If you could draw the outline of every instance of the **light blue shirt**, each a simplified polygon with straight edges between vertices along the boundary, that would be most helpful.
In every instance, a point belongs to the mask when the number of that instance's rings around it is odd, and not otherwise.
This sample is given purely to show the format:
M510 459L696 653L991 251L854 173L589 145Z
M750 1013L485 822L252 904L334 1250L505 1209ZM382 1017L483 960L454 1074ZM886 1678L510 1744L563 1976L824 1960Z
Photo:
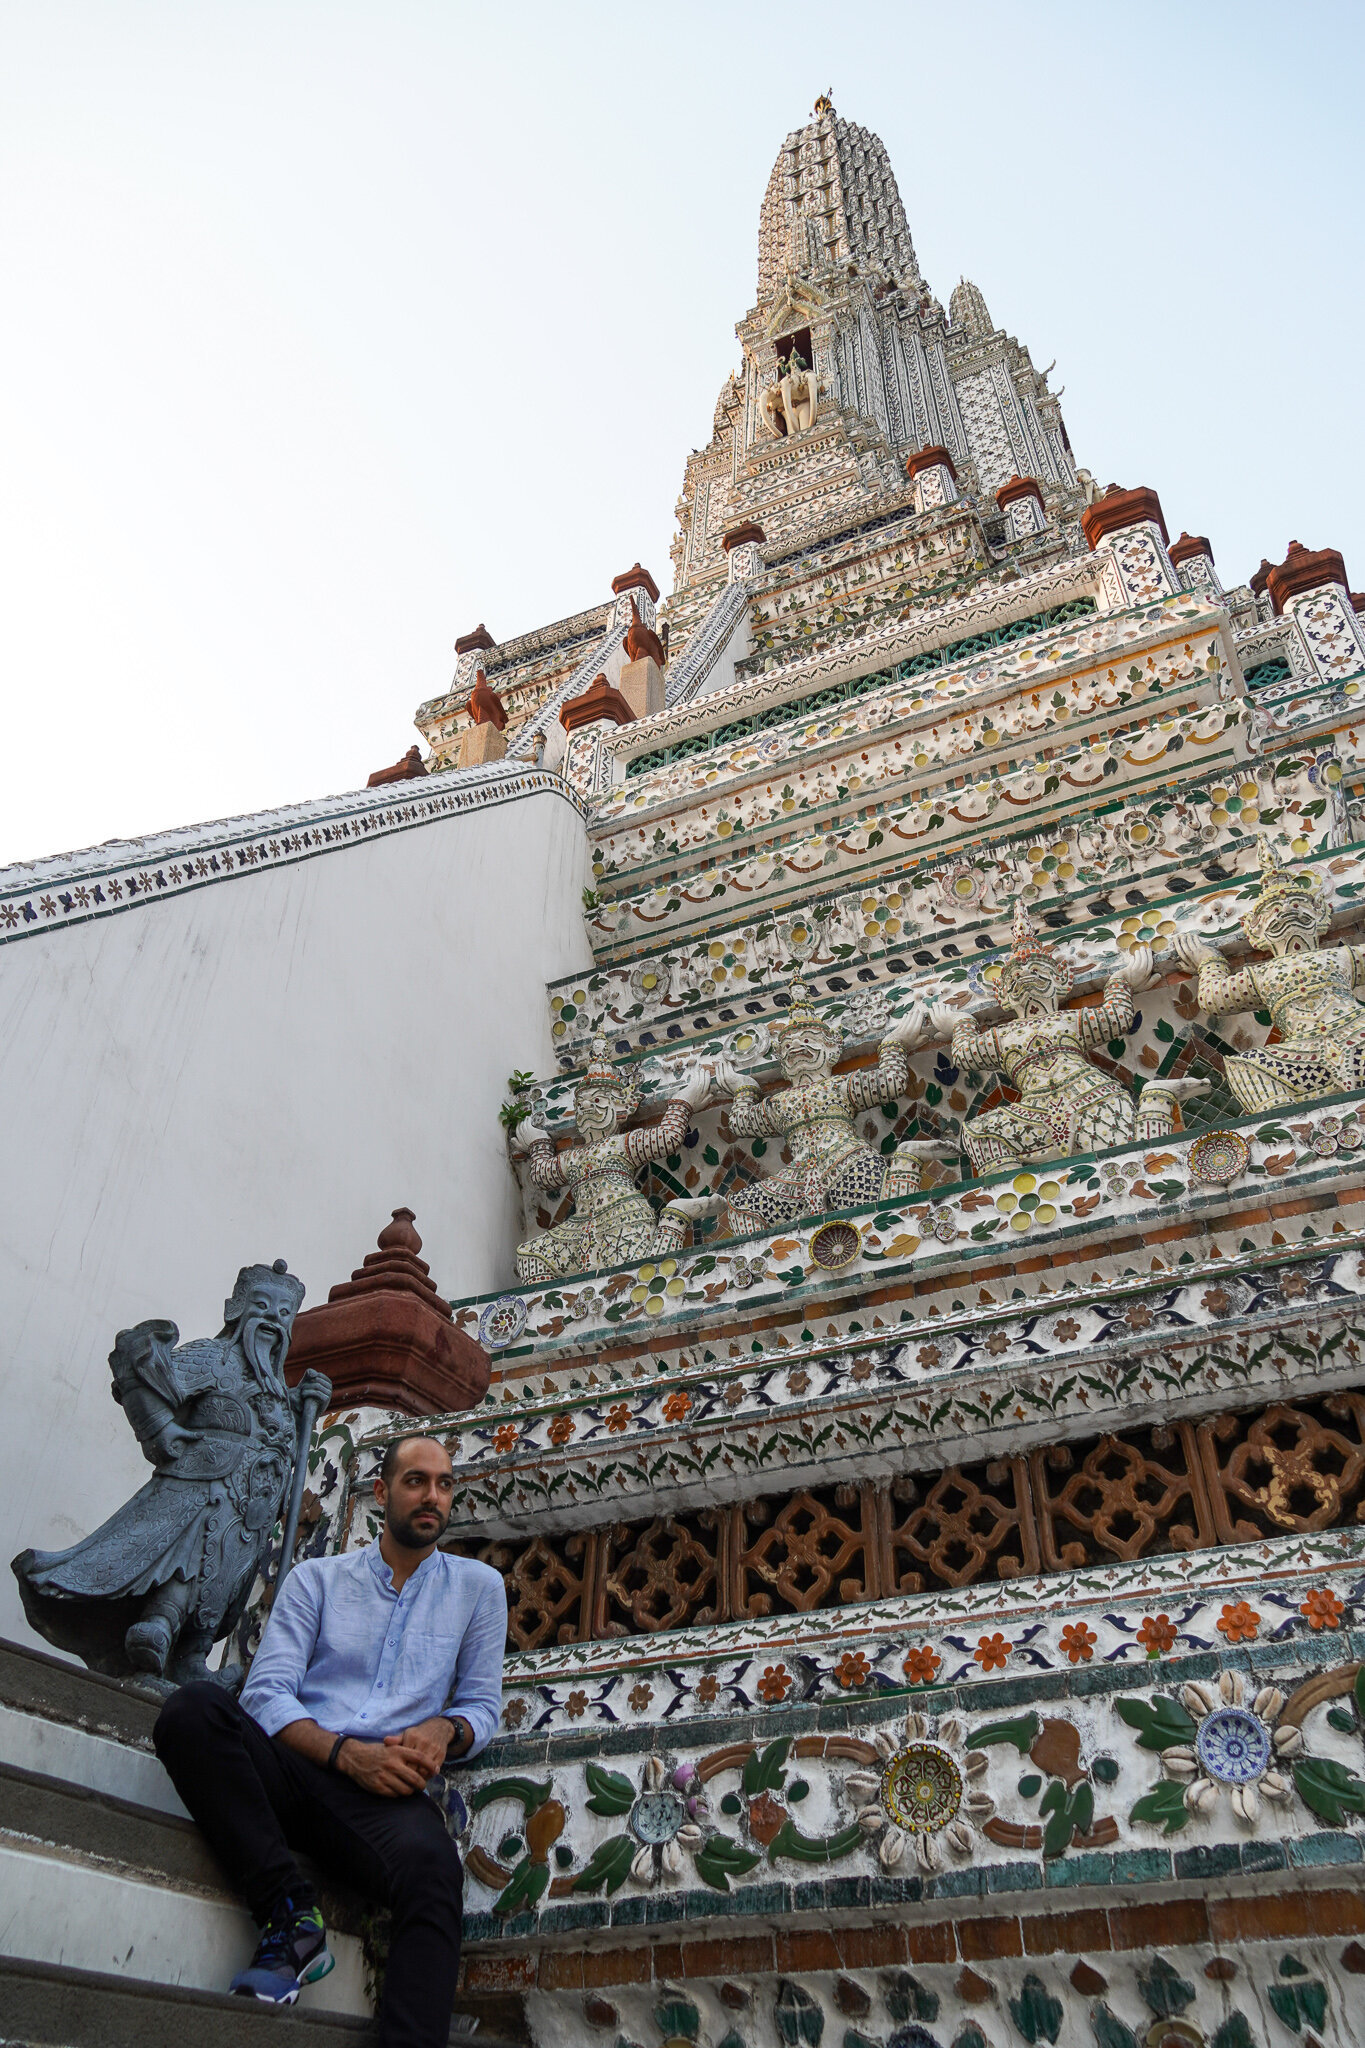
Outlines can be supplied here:
M242 1705L271 1737L292 1722L309 1718L332 1732L376 1741L435 1716L464 1717L474 1734L468 1756L484 1748L495 1731L500 1711L507 1607L501 1574L483 1563L436 1550L423 1560L397 1593L377 1541L359 1551L297 1563L279 1590L240 1697Z

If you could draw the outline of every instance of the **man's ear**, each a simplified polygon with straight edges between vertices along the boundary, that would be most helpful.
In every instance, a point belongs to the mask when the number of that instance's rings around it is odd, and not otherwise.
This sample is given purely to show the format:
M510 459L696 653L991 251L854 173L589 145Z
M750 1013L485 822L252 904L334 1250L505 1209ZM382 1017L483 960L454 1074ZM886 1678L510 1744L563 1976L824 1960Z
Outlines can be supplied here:
M385 1503L387 1491L385 1483L381 1477L376 1476L373 1483L373 1491L374 1497L382 1507Z

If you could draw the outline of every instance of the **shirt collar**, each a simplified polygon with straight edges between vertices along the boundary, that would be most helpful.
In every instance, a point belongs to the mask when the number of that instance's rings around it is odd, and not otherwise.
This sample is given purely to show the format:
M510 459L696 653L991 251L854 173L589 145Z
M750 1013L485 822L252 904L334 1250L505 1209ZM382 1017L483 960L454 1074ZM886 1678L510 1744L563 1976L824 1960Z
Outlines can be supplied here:
M366 1553L372 1573L381 1587L389 1593L394 1592L392 1571L382 1554L379 1542L377 1538L368 1548ZM411 1585L424 1575L430 1575L428 1568L434 1566L441 1553L435 1549L418 1565L405 1583Z

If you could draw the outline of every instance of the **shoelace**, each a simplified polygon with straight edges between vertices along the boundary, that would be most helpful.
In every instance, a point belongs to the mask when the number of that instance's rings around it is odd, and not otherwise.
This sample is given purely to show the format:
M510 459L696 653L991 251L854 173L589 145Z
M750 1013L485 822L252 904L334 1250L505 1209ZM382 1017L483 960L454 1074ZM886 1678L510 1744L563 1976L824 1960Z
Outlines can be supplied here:
M271 1921L263 1931L257 1949L256 1963L258 1967L283 1967L292 1970L294 1963L291 1920L285 1918Z

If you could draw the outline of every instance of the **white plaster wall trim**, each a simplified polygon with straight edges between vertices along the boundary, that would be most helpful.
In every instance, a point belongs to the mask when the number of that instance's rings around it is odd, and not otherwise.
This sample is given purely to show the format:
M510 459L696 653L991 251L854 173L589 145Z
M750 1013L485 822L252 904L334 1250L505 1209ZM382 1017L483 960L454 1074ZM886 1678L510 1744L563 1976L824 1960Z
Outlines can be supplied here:
M0 944L89 921L254 872L282 867L361 843L543 792L557 795L586 820L586 807L558 776L547 770L497 768L448 771L412 785L413 794L394 799L392 784L385 791L319 799L294 806L128 840L0 870Z

